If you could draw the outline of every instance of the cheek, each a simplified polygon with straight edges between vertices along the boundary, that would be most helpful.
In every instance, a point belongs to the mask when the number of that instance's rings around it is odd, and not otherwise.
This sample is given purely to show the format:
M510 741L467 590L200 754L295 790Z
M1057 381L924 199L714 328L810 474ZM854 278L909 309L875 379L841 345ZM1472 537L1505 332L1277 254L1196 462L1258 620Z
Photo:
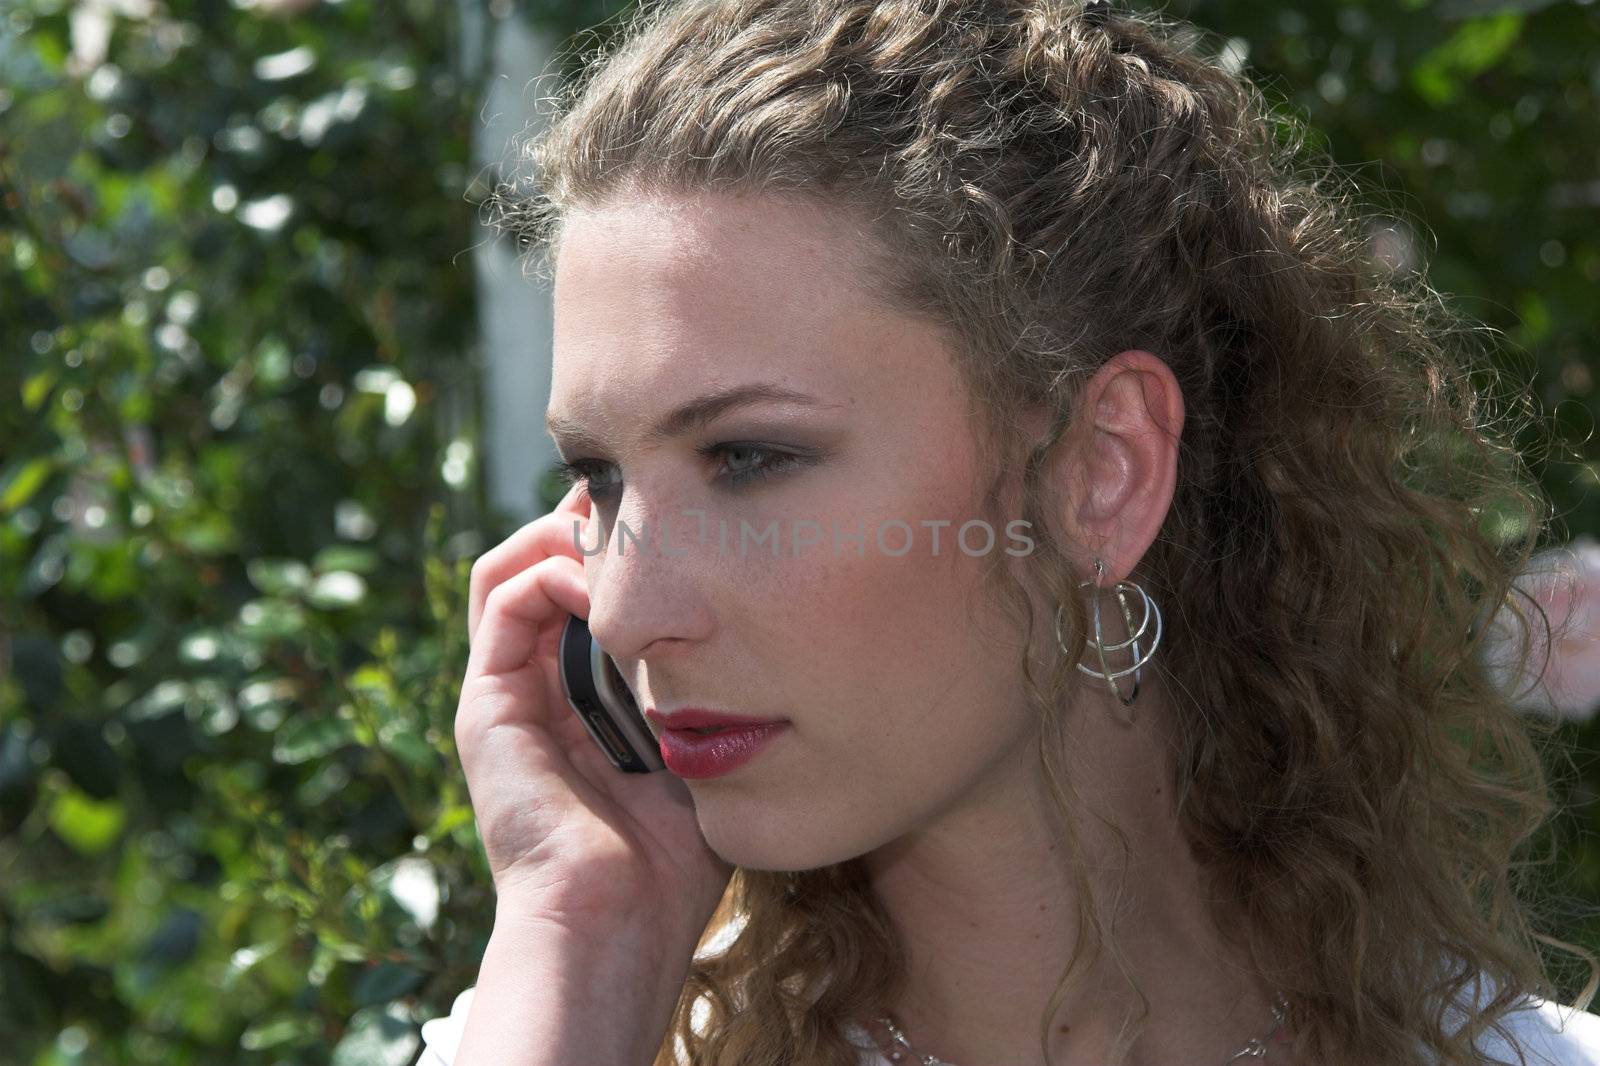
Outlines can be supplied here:
M970 453L960 449L958 431L927 439L944 441L944 447L917 453L886 443L874 451L877 461L787 510L819 521L819 543L795 557L746 559L731 577L725 602L740 605L736 627L753 656L778 666L781 699L796 702L795 715L819 722L818 744L839 744L838 756L848 757L850 745L925 746L931 716L965 735L983 725L995 702L1009 699L1008 679L1020 678L1020 655L996 647L993 637L1007 638L980 588L981 571L990 559L965 554L957 537L962 524L977 517L978 480ZM992 553L1014 546L1002 524L993 529ZM965 542L969 550L982 551L990 537L973 528ZM861 530L861 547L842 533Z
M931 530L916 526L915 549L899 557L878 552L869 528L866 553L859 557L851 546L836 557L830 552L808 566L804 558L787 563L800 568L783 614L790 637L791 692L823 696L809 711L827 725L825 743L838 743L841 758L862 750L918 752L908 768L931 756L930 748L970 748L1008 734L1006 726L996 730L997 718L1011 702L1011 680L1020 676L1020 650L1006 646L1002 620L988 611L978 583L984 559L963 555L953 538L955 525L941 530L938 555L932 553ZM888 543L896 550L904 543L902 532Z

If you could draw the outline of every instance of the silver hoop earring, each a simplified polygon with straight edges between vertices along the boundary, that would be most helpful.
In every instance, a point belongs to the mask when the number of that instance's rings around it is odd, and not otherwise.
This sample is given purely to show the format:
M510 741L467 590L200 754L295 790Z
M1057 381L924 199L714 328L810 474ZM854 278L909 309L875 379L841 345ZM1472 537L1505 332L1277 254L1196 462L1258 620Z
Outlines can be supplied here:
M1115 594L1130 635L1125 641L1106 645L1102 628L1099 584L1104 575L1104 564L1098 556L1094 562L1096 575L1093 580L1079 583L1078 588L1095 587L1093 617L1094 635L1086 644L1096 652L1100 667L1097 671L1081 661L1076 664L1078 669L1092 676L1102 676L1123 705L1131 705L1138 695L1143 666L1152 658L1162 633L1162 621L1159 609L1149 595L1134 581L1120 581L1110 590ZM1133 661L1125 668L1113 672L1105 654L1132 647ZM1143 616L1136 630L1128 601L1124 593L1125 588L1135 591L1143 602ZM1059 607L1056 616L1056 633L1058 644L1064 654L1070 654L1064 643L1062 632L1063 606ZM1132 691L1124 697L1115 679L1131 674L1135 675ZM1154 618L1154 633L1147 648L1141 649L1140 640Z

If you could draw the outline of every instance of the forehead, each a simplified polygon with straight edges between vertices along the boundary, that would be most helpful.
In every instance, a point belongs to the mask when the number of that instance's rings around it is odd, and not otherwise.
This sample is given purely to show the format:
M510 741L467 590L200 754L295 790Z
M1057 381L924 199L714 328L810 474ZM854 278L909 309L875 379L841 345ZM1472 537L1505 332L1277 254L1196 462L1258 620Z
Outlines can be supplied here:
M623 284L673 288L703 295L708 289L755 293L780 282L796 299L828 293L843 295L856 291L864 278L849 266L863 253L868 236L850 225L843 212L830 212L811 202L775 197L708 193L681 197L629 197L575 210L566 218L554 276L558 294L565 280L592 286L600 274L625 276L616 280Z
M626 370L628 379L641 383L660 372L715 381L754 368L811 375L836 364L876 334L910 325L871 296L859 263L867 237L818 207L774 199L718 196L681 200L628 200L574 213L567 220L555 264L553 398L581 393L597 375Z

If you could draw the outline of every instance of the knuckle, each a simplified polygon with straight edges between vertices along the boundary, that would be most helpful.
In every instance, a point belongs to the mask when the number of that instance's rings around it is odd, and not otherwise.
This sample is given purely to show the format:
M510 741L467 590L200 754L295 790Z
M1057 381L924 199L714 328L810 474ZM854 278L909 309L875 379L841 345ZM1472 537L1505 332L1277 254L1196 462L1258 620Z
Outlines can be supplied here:
M495 558L495 551L491 549L475 559L470 569L469 583L472 589L481 590L485 583L489 581Z
M499 583L490 590L485 598L483 612L485 617L493 615L497 617L506 614L523 594L538 587L540 579L538 575L542 569L537 564L528 571L523 572L531 574L525 582L518 582L514 584L510 580Z
M476 713L479 709L479 702L469 698L463 700L453 723L453 734L459 748L467 748L482 733L481 713Z
M463 690L453 725L453 734L458 751L472 752L496 719L502 701L482 691L482 679L469 679Z
M502 583L488 590L483 602L482 617L486 619L497 618L504 613L507 597L506 586Z

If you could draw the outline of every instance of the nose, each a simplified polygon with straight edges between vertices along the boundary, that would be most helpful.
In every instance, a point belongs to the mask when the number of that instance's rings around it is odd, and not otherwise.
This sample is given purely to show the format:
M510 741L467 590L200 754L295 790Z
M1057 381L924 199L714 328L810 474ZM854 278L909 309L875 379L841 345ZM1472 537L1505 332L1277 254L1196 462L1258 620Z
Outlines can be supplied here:
M694 521L670 517L662 510L634 506L621 511L606 534L605 549L584 560L590 595L589 631L600 647L620 663L624 659L643 660L669 649L705 639L712 625L706 591L710 586L705 547L696 542Z

